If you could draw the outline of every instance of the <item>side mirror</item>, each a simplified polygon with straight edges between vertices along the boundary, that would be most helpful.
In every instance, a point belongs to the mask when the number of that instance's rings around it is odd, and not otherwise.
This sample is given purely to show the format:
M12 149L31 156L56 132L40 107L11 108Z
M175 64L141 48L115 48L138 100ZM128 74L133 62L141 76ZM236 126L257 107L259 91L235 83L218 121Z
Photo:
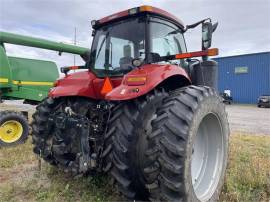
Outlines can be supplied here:
M212 35L212 33L216 30L218 23L213 24L210 22L205 22L203 23L202 24L202 50L205 50L211 47Z

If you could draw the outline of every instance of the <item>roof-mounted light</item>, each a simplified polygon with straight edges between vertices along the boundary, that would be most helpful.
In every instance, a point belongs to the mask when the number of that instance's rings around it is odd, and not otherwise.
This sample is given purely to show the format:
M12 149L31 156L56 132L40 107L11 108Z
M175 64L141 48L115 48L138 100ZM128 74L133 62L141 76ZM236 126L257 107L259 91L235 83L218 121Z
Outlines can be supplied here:
M151 11L153 11L153 7L151 6L140 6L142 7L138 7L140 8L140 12Z
M138 13L139 11L138 7L133 8L128 10L129 15L132 15Z
M141 7L136 7L128 10L128 14L131 15L141 12L146 12L146 11L150 12L148 11L153 11L153 7L149 6L139 6Z
M91 23L92 28L93 27L97 24L97 20L92 20Z
M98 26L100 24L106 23L113 20L122 18L127 16L134 15L144 12L147 12L164 16L173 20L177 22L182 26L184 27L183 23L176 17L165 11L161 9L146 5L143 5L143 6L131 8L132 9L125 10L114 14L103 18L97 21Z

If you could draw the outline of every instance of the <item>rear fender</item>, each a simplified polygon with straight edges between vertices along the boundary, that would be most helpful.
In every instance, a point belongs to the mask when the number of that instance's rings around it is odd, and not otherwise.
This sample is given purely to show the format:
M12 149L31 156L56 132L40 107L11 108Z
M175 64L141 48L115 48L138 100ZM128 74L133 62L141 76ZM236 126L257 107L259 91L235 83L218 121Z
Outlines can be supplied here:
M74 96L80 96L92 98L96 99L97 97L93 87L93 81L96 77L94 74L88 71L83 71L85 72L78 72L68 75L64 78L63 79L59 79L56 83L57 83L56 87L52 88L49 93L49 97L53 97L53 98L57 97Z
M121 85L115 88L110 92L106 94L105 99L108 100L128 100L133 99L148 93L152 90L157 87L162 87L172 89L191 84L191 81L184 69L178 66L174 65L167 65L149 64L137 69L135 69L124 76ZM129 85L127 80L132 77L145 77L146 79L144 85Z
M94 99L105 99L105 95L101 93L102 88L104 83L104 78L98 78L90 71L83 71L81 72L77 72L70 74L69 74L63 78L58 80L55 87L51 89L49 93L49 97L54 97L52 98L61 97L78 96L82 97L86 97ZM115 87L121 84L122 78L123 77L115 77L110 79L113 87Z

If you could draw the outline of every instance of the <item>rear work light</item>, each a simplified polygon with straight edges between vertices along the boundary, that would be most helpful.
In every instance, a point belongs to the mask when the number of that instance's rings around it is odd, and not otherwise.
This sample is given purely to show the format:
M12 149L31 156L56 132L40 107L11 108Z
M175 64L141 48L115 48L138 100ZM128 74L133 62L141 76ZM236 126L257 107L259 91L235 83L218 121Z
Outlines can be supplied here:
M134 8L128 10L128 14L131 15L138 13L139 11L138 7Z
M79 66L67 66L65 67L61 67L60 69L61 73L67 74L69 72L67 71L79 69Z
M97 24L97 20L92 20L91 23L92 28L93 27Z
M73 66L61 67L60 70L62 74L63 72L66 76L67 74L70 70L87 69L88 69L88 66L87 68L84 64L84 66Z

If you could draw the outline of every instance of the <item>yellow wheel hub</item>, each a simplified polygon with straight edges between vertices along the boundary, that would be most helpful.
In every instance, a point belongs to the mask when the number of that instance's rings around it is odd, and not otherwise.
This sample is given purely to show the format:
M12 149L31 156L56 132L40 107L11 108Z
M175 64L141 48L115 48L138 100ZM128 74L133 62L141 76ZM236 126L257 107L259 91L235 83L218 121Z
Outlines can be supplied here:
M3 123L0 127L0 140L1 140L6 143L12 143L17 141L18 140L19 140L23 133L23 127L21 123L17 121L13 120L11 120Z

